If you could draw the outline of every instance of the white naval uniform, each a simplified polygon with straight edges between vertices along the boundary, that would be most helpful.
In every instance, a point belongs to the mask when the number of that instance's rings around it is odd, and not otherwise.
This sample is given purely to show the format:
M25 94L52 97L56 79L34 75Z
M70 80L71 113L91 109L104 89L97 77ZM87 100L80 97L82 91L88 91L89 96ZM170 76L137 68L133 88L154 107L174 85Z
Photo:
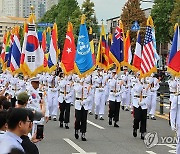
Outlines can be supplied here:
M95 76L94 80L95 82L96 87L95 92L95 113L96 115L100 115L101 118L104 114L105 106L105 94L104 89L105 83L103 82L104 80L103 81L103 76Z
M154 117L156 109L157 97L157 91L159 88L159 82L157 78L153 77L149 77L149 84L153 85L153 87L150 87L148 91L148 103L149 101L148 109L148 113L152 116L150 117Z
M124 82L122 85L122 92L123 90L122 95L122 106L126 106L126 109L128 109L130 104L130 88L131 84L130 86L130 81L127 75L122 75L121 78Z
M58 110L58 87L57 85L58 81L58 77L49 76L47 80L48 82L48 86L47 99L48 103L49 115L53 117L54 118L56 118ZM54 78L55 82L54 80L54 87L52 84Z
M177 84L177 92L175 96L173 98L171 105L170 114L170 118L171 126L172 130L176 131L178 140L177 142L176 149L176 154L179 154L180 152L180 82L178 79Z

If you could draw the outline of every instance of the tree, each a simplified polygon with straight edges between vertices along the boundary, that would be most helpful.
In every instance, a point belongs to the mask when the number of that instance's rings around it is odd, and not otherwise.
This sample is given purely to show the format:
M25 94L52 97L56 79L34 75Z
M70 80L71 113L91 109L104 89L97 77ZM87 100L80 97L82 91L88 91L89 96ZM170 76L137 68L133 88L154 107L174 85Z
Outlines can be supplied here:
M97 19L95 13L94 6L95 6L93 2L90 1L92 0L85 0L82 5L82 13L85 14L86 18L86 21L87 27L92 27L93 31L93 33L96 33L99 37L99 29Z
M170 42L171 38L170 33L169 35L170 28L172 25L171 21L170 20L170 15L173 9L173 0L155 0L154 3L155 3L152 9L151 14L154 21L155 28L156 34L156 39L157 43L166 43Z
M60 43L60 47L62 50L64 44L65 36L67 28L67 24L69 20L72 22L74 30L74 35L75 39L77 39L79 31L80 22L81 18L80 20L81 13L82 14L79 6L77 0L60 0L60 2L56 5L55 5L48 11L45 14L40 21L41 22L50 22L52 23L56 22L58 27L58 39Z
M172 23L170 30L170 33L172 37L174 33L174 27L176 23L179 23L180 25L180 0L174 0L174 10L173 10L170 18L170 22Z
M126 32L126 31L131 29L132 24L136 21L138 21L139 24L141 28L144 28L142 29L141 30L141 34L140 32L142 40L143 41L144 36L145 32L146 22L147 18L146 20L145 14L141 8L140 7L140 0L128 0L123 8L121 16L121 19L123 23L124 27L124 32ZM130 32L131 42L132 50L136 49L135 48L137 33L137 32L130 31L132 32Z

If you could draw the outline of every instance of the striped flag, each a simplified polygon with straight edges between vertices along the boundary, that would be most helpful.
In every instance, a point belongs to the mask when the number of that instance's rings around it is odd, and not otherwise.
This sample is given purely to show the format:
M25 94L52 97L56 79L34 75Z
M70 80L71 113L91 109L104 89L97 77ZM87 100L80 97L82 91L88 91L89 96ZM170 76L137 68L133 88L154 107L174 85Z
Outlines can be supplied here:
M10 64L10 68L13 74L21 72L20 71L20 63L21 51L21 47L19 37L19 28L21 28L17 26L15 29L15 32L13 40L14 40L12 47L11 58Z
M41 49L44 53L44 71L47 71L47 65L48 63L46 55L45 55L47 50L46 41L46 31L45 29L42 35L42 40Z
M3 41L1 55L1 60L3 72L5 70L4 65L5 65L5 61L6 47L6 42L7 36L7 32L6 32L3 37Z
M168 68L168 72L169 72L174 76L180 76L180 59L179 61L180 53L180 33L179 26L177 23L175 26L175 31L173 39L173 41L170 53L169 52Z
M50 44L49 54L48 58L48 62L49 72L51 72L55 70L56 69L58 54L58 43L57 45L58 38L57 29L57 25L58 24L54 23L53 30L52 29L52 34Z
M137 37L136 46L134 55L133 59L132 70L135 71L139 71L141 68L141 54L142 50L141 41L140 33L138 30Z
M155 63L155 61L154 46L152 32L153 22L151 17L149 17L147 22L147 26L146 31L144 42L142 53L142 59L141 66L142 76L144 77L148 76L152 73L157 71Z

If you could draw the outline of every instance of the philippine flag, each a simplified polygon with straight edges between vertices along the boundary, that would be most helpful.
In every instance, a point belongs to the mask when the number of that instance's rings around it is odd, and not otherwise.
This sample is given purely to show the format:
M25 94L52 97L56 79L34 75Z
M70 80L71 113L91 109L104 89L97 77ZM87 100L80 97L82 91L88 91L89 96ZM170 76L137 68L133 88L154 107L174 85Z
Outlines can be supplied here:
M135 51L133 61L132 67L133 65L132 69L133 71L137 71L141 69L141 54L142 50L141 41L140 33L138 31L137 36L137 38Z
M180 36L179 27L180 26L176 25L176 30L174 36L171 50L169 55L168 66L168 71L172 74L176 76L177 75L179 75L180 71L180 59L179 61L180 53Z

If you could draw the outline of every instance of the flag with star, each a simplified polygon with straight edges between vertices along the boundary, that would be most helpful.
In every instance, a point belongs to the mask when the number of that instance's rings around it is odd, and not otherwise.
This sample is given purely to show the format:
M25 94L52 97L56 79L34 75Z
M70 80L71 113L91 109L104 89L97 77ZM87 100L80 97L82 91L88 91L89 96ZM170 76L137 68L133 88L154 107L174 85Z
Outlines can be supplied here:
M68 75L68 74L73 73L74 69L75 54L75 50L76 50L74 37L73 32L73 26L71 22L68 22L68 27L65 40L64 47L63 51L62 52L61 67L64 73Z
M144 42L142 53L141 67L142 77L145 77L150 75L154 72L158 71L157 70L155 63L154 44L153 39L152 28L154 27L152 18L150 17L152 16L150 16L147 21L147 25L145 37Z

